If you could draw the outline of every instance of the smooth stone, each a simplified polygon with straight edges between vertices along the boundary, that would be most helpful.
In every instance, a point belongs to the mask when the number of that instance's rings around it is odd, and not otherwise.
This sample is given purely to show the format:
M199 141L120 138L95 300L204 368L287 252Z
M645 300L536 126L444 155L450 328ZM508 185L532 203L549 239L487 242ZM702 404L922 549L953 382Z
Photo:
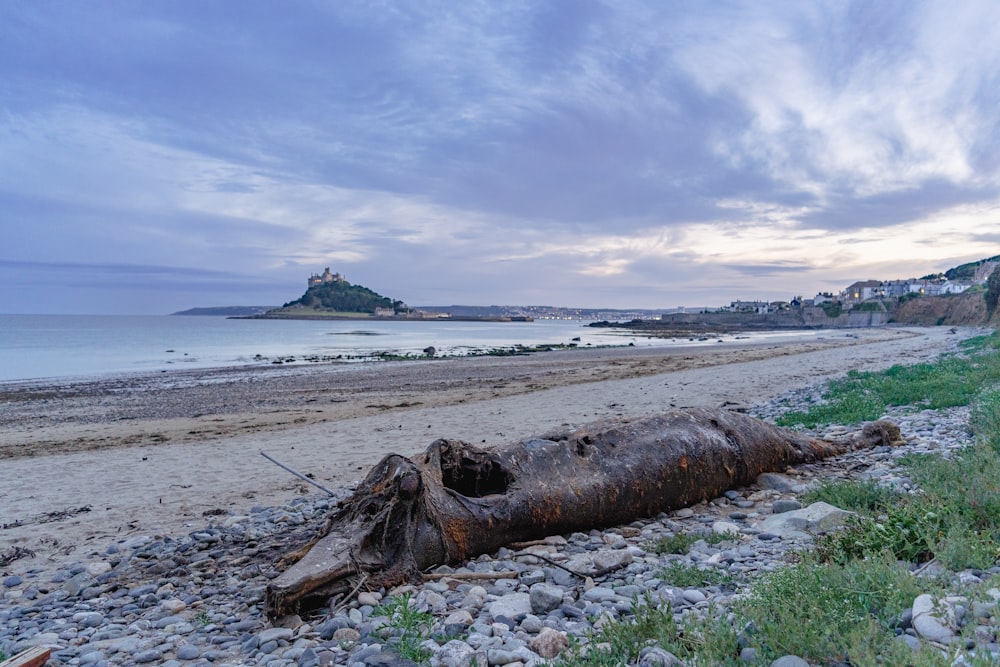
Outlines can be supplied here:
M624 551L624 544L621 549L596 551L591 557L593 564L598 570L615 569L623 567L632 561L632 555L625 549Z
M475 654L475 649L463 642L458 640L451 640L444 644L434 658L444 667L468 667L473 664L473 657Z
M848 517L854 514L824 502L816 502L802 509L769 516L756 527L763 532L772 533L784 537L795 537L808 532L814 532L827 531L844 525Z
M531 611L537 614L544 614L558 607L562 604L564 593L563 589L546 583L538 583L531 586L529 591Z
M598 603L606 601L614 600L617 596L614 590L604 587L594 587L584 593L582 597L585 600L589 602L596 602Z
M756 478L756 484L764 489L775 490L781 492L789 492L797 486L798 482L780 473L763 473Z
M935 598L928 594L921 594L915 599L912 605L912 627L920 636L927 640L947 644L955 637L955 632L934 615L936 608Z
M638 667L681 667L684 663L673 654L660 647L646 647L640 653L640 657L638 663Z
M471 613L468 610L460 609L448 615L444 621L444 625L456 625L471 626L474 620Z
M715 521L712 525L712 530L715 535L725 535L729 534L737 537L740 533L740 528L737 524L727 521Z
M695 604L706 601L708 597L703 592L697 589L687 589L682 594L683 599L690 603Z
M197 646L190 644L186 644L177 648L175 654L178 659L183 660L193 660L200 657L200 650Z
M786 655L775 660L770 663L770 667L809 667L809 663L800 657L792 655Z
M532 650L544 659L552 659L569 646L569 640L565 633L547 627L542 629L540 633L529 641L529 645Z
M348 642L357 643L361 638L361 633L356 629L348 627L337 629L333 634L331 640L337 642Z
M771 508L773 514L779 514L802 509L802 505L798 500L784 499L780 499L773 502Z
M293 630L285 628L269 628L258 633L258 638L261 643L262 644L273 641L290 640L294 634Z
M148 649L132 655L132 659L136 664L141 664L160 661L163 657L162 652L156 649Z
M510 593L499 598L491 603L488 610L491 616L495 619L499 616L504 616L513 619L522 618L526 615L532 612L531 599L529 593Z

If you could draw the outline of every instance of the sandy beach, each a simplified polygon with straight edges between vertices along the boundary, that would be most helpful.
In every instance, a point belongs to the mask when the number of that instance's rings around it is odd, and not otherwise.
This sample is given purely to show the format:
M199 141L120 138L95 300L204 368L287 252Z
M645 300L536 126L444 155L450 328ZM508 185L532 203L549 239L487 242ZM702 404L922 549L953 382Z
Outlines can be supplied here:
M687 348L615 348L550 352L524 356L183 372L77 382L29 382L0 384L0 554L19 546L36 554L9 562L2 572L17 572L103 550L110 544L134 535L183 534L208 523L213 513L243 513L255 505L280 505L299 495L318 491L258 455L261 450L329 487L351 483L388 452L413 455L441 436L494 446L556 429L611 417L635 417L684 406L747 407L852 370L871 370L933 358L973 332L934 328L851 330L808 342Z

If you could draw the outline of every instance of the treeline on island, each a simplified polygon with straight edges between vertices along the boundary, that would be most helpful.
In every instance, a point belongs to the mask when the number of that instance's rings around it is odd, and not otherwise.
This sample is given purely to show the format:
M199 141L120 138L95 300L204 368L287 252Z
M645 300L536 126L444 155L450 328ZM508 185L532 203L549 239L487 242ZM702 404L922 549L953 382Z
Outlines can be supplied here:
M335 281L309 287L300 298L287 303L272 313L291 313L304 310L337 312L342 313L375 314L377 309L390 309L394 312L404 312L408 310L404 302L383 296L364 286L352 284L346 281Z

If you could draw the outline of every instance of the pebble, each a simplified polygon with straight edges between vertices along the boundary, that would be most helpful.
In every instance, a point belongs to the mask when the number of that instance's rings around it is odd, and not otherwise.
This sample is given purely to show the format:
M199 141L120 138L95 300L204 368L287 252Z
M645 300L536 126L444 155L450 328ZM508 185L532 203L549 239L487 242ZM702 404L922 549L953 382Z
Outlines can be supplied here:
M519 572L518 578L470 582L454 577L414 587L360 592L345 608L272 628L263 611L263 593L280 555L309 541L335 503L350 494L350 487L338 490L338 497L299 497L282 507L257 507L181 535L132 537L75 562L53 564L51 568L5 575L0 582L0 648L8 657L36 644L54 648L49 665L266 665L273 667L317 667L336 664L363 667L406 663L390 650L394 638L384 633L377 607L388 598L409 591L420 610L434 616L424 647L432 652L431 665L542 665L611 620L630 617L635 601L645 597L671 603L676 616L727 613L739 594L739 586L674 587L662 573L671 564L727 570L739 579L782 566L787 555L810 546L813 531L827 529L838 508L803 507L798 495L820 478L868 478L906 489L909 482L894 463L908 453L941 453L970 443L967 408L944 410L890 410L887 417L899 425L908 443L900 447L861 451L784 472L764 474L752 487L729 491L720 498L605 531L553 536L542 545L519 550L508 548L441 572ZM937 592L928 568L928 593L918 596L899 624L900 640L914 646L969 642L985 656L1000 656L996 630L1000 590L992 589L989 599L967 599L956 594L993 573L959 572L954 595ZM791 393L751 411L765 420L802 407L820 397L820 387ZM712 533L728 536L720 545L699 540L686 554L658 554L647 550L653 542L683 533L708 538ZM647 646L636 664L652 667L681 663L661 646ZM740 661L759 665L761 647L741 644ZM804 665L800 657L786 656L771 663L773 667ZM605 575L583 579L552 563L580 572L609 570ZM834 427L813 435L848 435L853 429Z

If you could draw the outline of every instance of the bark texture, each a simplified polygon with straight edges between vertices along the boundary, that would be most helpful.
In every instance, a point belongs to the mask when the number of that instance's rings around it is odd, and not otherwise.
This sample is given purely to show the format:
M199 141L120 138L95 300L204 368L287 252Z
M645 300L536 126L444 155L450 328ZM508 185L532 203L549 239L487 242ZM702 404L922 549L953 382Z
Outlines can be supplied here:
M365 574L368 586L391 585L419 578L421 571L433 566L461 561L510 543L575 531L616 525L717 497L731 488L749 485L762 473L842 453L852 446L851 442L834 443L810 438L740 413L718 410L688 409L639 420L598 423L573 431L528 439L498 451L485 450L458 440L438 439L414 459L389 454L372 469L355 493L333 513L324 534L302 558L271 582L266 594L267 610L273 617L295 612L350 588L349 577ZM882 422L856 441L861 447L899 439L899 430Z

